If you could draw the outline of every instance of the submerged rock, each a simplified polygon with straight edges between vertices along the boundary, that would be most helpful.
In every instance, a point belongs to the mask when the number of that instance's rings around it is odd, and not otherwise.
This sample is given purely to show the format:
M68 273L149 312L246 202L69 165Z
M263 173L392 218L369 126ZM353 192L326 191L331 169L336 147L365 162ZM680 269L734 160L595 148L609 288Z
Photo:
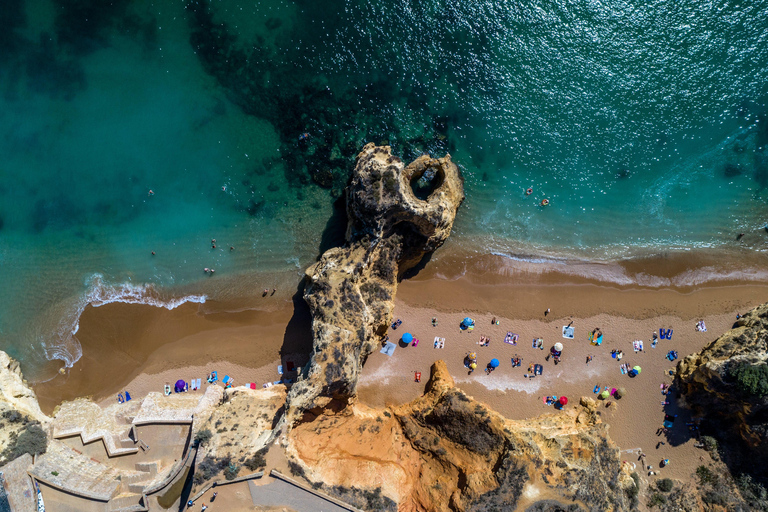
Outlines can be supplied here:
M290 422L298 420L304 412L317 413L334 401L342 408L355 394L360 371L368 355L378 348L392 318L398 276L420 262L424 256L442 245L449 235L459 206L464 199L463 182L458 169L449 156L439 159L422 156L406 167L399 158L392 155L390 147L367 144L360 153L347 192L348 223L345 246L327 250L317 263L306 270L306 284L304 295L312 316L313 350L311 361L300 380L293 386L288 398L288 413ZM433 190L425 201L415 197L410 183L427 172L433 174Z

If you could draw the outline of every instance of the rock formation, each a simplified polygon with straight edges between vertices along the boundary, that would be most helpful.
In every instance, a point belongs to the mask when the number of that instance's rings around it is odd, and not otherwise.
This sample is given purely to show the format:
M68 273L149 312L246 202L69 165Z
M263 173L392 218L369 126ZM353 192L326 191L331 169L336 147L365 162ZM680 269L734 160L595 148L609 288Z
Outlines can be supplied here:
M391 148L367 144L360 153L347 192L348 224L345 247L331 249L325 252L317 263L307 269L304 296L312 314L313 350L310 364L289 394L289 422L297 421L305 411L319 412L334 401L343 407L355 394L359 373L368 355L377 348L391 321L398 276L421 261L424 255L439 247L449 235L457 211L464 197L462 180L457 167L448 156L437 160L423 155L408 166L391 154ZM415 196L411 183L420 181L431 190L424 201Z
M13 444L21 433L27 429L29 425L40 423L44 429L50 422L50 418L42 413L35 394L23 378L18 363L4 352L0 351L0 464L4 460L3 453L9 445Z
M239 465L246 464L253 455L265 449L274 436L273 424L285 403L286 394L284 386L274 386L268 389L253 390L244 388L235 388L226 390L222 402L208 414L203 416L204 420L200 423L198 433L207 430L212 436L200 445L198 452L199 462L207 457L214 459L230 459Z
M705 347L699 352L688 356L678 363L676 382L687 403L707 419L712 428L723 433L722 439L740 438L753 456L768 456L768 383L768 303L756 308L738 320L732 329Z
M13 409L35 421L45 424L49 422L50 418L42 413L33 390L29 387L22 375L18 362L13 359L4 352L0 351L0 414L5 410Z
M341 411L327 410L313 421L295 425L289 435L288 454L303 466L309 479L327 484L375 489L398 504L398 511L514 510L517 505L529 505L546 498L582 504L584 510L628 510L628 498L622 490L636 486L627 467L621 466L619 449L608 439L606 426L598 419L595 401L585 398L576 408L530 420L514 421L506 419L456 388L443 360L434 364L424 395L410 403L384 411L372 409L356 404Z

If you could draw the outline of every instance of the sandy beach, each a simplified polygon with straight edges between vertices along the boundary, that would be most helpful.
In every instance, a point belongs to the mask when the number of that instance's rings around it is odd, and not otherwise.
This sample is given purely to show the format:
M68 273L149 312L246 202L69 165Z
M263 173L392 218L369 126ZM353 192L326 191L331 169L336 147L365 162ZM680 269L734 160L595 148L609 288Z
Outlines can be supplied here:
M673 382L669 372L677 364L665 358L669 350L676 350L681 357L696 351L730 328L738 314L766 301L768 286L740 282L685 290L611 286L572 277L560 285L550 275L518 280L498 274L466 274L449 280L430 271L400 282L394 315L403 323L389 338L396 342L405 331L421 341L417 347L399 345L392 357L376 352L368 359L359 386L359 400L371 406L406 403L422 393L432 362L445 359L459 387L512 420L559 412L541 400L548 395L567 396L573 405L582 396L596 397L594 387L627 388L626 398L601 402L601 416L610 426L610 436L647 479L638 455L641 450L658 476L688 480L706 453L698 448L685 423L692 421L672 392L665 397L659 386ZM85 310L78 335L85 355L68 374L36 386L42 407L49 412L61 401L85 395L109 404L119 391L128 389L135 398L181 379L204 378L212 369L235 378L235 386L253 382L259 385L280 379L276 366L289 360L301 365L310 347L308 309L296 296L292 299L276 297L266 309L202 315L196 305L188 304L171 311L147 306L116 304ZM656 435L665 414L679 414L673 429L668 434ZM469 351L478 353L478 369L470 375L462 362ZM544 359L556 341L564 345L561 363ZM661 328L673 328L672 340L660 340L654 349L651 336ZM642 373L633 379L620 372L620 363L642 367ZM599 347L589 344L588 333L597 327L602 330L604 342ZM525 377L530 363L543 364L543 374L534 378ZM477 323L472 331L462 331L458 325L468 315ZM483 369L492 358L500 359L500 367L487 376ZM503 343L507 331L520 335L516 346ZM572 322L574 339L563 339L562 327ZM445 349L433 349L434 337L445 337ZM696 332L695 323L703 318L709 331ZM510 360L516 354L522 358L522 366L512 369ZM543 350L531 347L533 338L543 338ZM634 352L633 340L643 340L644 351ZM620 362L610 356L613 349L624 351ZM481 336L491 337L488 346L477 345ZM668 458L671 465L659 470L659 460ZM422 372L422 383L413 381L416 372ZM438 327L432 327L431 318L438 318Z

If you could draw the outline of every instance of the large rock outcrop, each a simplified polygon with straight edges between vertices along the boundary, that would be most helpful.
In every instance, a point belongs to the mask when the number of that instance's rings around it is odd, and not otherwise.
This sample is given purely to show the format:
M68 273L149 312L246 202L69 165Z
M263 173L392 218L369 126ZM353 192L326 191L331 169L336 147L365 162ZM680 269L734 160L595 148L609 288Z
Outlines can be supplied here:
M40 424L44 429L52 420L41 411L34 392L23 378L18 362L13 359L4 352L0 351L0 464L5 461L6 449L15 443L19 436L32 425Z
M317 263L307 269L304 296L312 314L313 350L310 363L298 382L292 387L288 400L289 422L295 422L305 410L317 412L335 402L342 408L355 393L360 371L369 354L380 346L380 341L391 321L398 276L421 261L424 256L441 245L449 235L457 211L464 197L462 180L458 169L449 156L439 159L422 156L407 166L391 153L391 148L367 144L360 153L347 192L348 225L345 246L326 251ZM413 193L412 182L427 188L421 200Z
M327 487L341 486L365 489L371 498L387 497L402 511L514 510L517 505L528 506L541 499L554 499L575 506L574 510L629 510L628 497L622 490L635 487L627 466L621 464L619 450L608 438L606 425L599 420L594 400L585 397L580 405L561 412L523 421L508 420L455 387L443 360L434 364L424 395L410 403L383 411L356 404L339 411L326 410L313 421L295 425L289 434L287 452L304 470L309 480L324 483Z
M688 356L678 363L676 380L681 393L685 395L686 401L700 414L706 418L711 428L724 433L723 439L740 438L753 456L768 456L768 303L756 308L738 320L734 328L703 348L700 352Z

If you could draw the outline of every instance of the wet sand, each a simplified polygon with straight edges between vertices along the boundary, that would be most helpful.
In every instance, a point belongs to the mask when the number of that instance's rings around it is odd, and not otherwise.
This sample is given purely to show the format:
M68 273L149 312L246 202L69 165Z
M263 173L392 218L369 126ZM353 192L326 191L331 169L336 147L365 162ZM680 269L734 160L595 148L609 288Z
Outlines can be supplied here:
M461 389L513 420L558 412L543 403L543 395L569 396L572 405L582 396L592 396L594 386L625 387L629 395L608 408L601 402L601 416L610 426L610 436L625 453L625 459L638 465L638 473L645 475L635 451L641 449L659 476L687 480L706 453L694 447L685 424L689 420L672 395L667 406L659 385L673 381L668 371L676 366L664 357L673 348L682 357L703 347L731 327L737 314L768 300L768 285L745 282L676 289L612 285L558 273L510 275L498 270L466 273L453 266L456 276L437 275L446 270L446 261L399 284L395 314L404 324L390 336L394 341L405 331L420 339L419 347L399 347L391 358L377 352L369 358L360 381L360 400L374 406L402 403L421 394L433 361L444 359ZM128 389L135 398L180 379L202 378L212 370L235 377L237 385L254 382L258 385L278 379L277 365L289 358L300 364L310 347L308 310L301 300L275 299L269 309L203 314L198 305L188 304L171 311L149 306L114 304L86 310L81 319L79 335L85 355L66 376L35 386L44 410L51 411L61 400L90 395L98 401L112 401L119 390ZM625 362L643 367L640 375L633 379L621 374L618 362L611 357L611 349L622 349ZM670 435L656 436L665 412L680 415ZM554 342L564 343L563 359L559 366L544 358ZM651 335L661 327L674 329L673 340L660 340L656 348L651 347ZM469 351L477 352L479 368L470 376L462 361ZM605 338L601 347L590 346L586 335L597 326L601 328ZM543 364L544 374L532 379L523 377L530 363ZM458 324L467 315L477 320L474 331L461 331ZM562 339L561 328L573 320L575 339ZM502 342L507 330L520 335L517 347ZM494 356L502 365L488 376L482 369ZM524 359L521 367L511 369L510 358L516 353ZM446 337L445 349L433 349L434 336ZM543 337L545 350L531 348L532 337ZM708 333L695 332L696 320L705 319ZM645 351L635 354L631 341L643 340ZM491 336L489 347L478 346L480 335ZM671 459L669 467L658 470L661 458ZM422 372L422 384L414 383L414 371ZM438 317L438 327L431 326L431 317ZM500 325L490 325L495 315ZM595 357L587 364L587 355Z
M220 381L226 374L235 378L235 386L254 381L261 383L278 380L277 366L287 358L301 365L302 358L311 348L308 308L301 301L295 306L292 300L275 297L265 310L248 310L237 312L220 312L203 314L203 305L185 304L173 310L144 305L114 303L96 308L88 307L81 317L77 336L83 347L83 357L65 374L34 386L42 409L49 414L61 401L89 395L98 401L114 400L119 391L128 390L134 398L143 396L152 391L162 391L165 383L172 384L181 379L201 378L204 384L209 371L217 370ZM205 309L212 310L212 304L206 304Z

